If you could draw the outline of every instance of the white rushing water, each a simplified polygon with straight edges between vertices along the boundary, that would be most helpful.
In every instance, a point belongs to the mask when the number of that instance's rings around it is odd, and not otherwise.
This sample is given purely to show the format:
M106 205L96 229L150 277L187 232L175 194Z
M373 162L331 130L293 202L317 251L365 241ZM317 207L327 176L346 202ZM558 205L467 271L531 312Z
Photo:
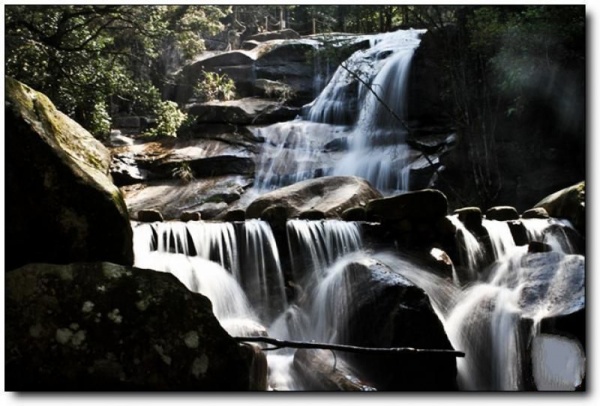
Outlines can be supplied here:
M339 67L318 97L308 105L303 117L292 121L254 129L255 134L266 139L257 162L257 189L264 191L307 179L327 175L356 175L366 179L384 193L409 190L410 163L418 161L420 155L409 148L405 142L406 130L402 121L406 118L407 102L406 97L412 57L425 30L401 30L396 32L363 36L371 42L369 48L355 52Z

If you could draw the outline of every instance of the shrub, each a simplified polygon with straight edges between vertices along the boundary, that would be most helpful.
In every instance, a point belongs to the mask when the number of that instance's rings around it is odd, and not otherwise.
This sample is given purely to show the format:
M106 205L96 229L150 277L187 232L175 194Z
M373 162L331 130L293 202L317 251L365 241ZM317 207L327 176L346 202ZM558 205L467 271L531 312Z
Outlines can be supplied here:
M221 75L215 72L209 72L203 71L203 79L196 84L194 88L194 95L199 101L204 102L215 100L220 100L225 101L234 99L236 95L236 89L234 81L225 74Z
M187 117L187 115L179 109L176 103L172 101L161 101L155 109L156 119L156 127L147 132L146 135L153 136L171 136L176 137L178 130Z

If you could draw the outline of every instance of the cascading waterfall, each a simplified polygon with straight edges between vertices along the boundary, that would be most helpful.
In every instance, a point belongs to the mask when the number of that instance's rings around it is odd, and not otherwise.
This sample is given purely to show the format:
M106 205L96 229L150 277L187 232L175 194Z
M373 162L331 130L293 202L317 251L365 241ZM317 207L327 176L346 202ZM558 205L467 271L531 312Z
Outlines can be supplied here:
M481 266L484 256L483 248L477 239L465 226L459 219L457 215L448 216L448 218L457 229L456 236L460 246L459 252L461 256L461 262L465 265L466 273L467 274L463 279L469 281L473 281L477 279L477 271ZM459 284L461 278L456 275L455 278L455 283Z
M500 259L516 246L511 232L507 223L503 221L491 220L483 219L482 225L488 232L493 250L495 260Z
M365 36L372 43L368 49L357 51L338 68L319 96L310 104L306 106L303 118L266 127L253 129L256 135L265 139L263 150L258 156L256 188L263 191L311 178L328 175L355 175L365 178L383 193L409 190L409 164L420 157L405 144L406 129L403 124L406 114L406 92L412 57L425 30L402 30L397 32ZM357 74L372 90L356 79ZM338 152L347 149L343 155Z
M240 295L251 304L254 310L264 322L269 322L287 306L283 275L276 243L271 230L267 223L259 220L249 220L241 224L238 231L232 223L215 223L199 221L183 222L161 222L138 224L134 225L135 266L175 273L191 290L206 294L212 300L218 301L222 300L235 302ZM210 292L198 290L211 284L216 273L214 266L209 264L220 265L220 269L231 274L231 283L235 283L239 290L235 292L230 289L222 294L225 298L216 296L220 289L215 289ZM225 318L239 317L243 318L244 314L234 312ZM170 259L184 265L180 269L169 263Z

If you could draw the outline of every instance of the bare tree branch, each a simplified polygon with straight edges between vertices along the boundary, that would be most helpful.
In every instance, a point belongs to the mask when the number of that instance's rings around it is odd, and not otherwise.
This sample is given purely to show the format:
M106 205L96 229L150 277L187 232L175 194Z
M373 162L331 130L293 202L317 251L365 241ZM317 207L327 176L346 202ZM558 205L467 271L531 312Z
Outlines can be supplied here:
M274 346L268 350L284 348L317 349L324 349L335 350L353 353L389 353L412 354L433 354L443 356L464 357L465 353L460 351L444 349L424 349L408 347L393 347L389 348L369 347L365 347L349 345L322 343L283 340L267 337L233 337L235 341L246 342L261 342Z

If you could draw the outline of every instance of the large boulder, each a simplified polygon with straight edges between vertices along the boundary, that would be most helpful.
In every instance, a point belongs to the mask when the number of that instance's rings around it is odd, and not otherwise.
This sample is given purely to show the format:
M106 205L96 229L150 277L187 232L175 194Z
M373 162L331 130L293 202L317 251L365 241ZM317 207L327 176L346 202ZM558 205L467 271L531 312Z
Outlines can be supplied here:
M113 184L109 174L110 152L86 130L57 109L46 96L11 78L6 78L5 130L6 142L6 236L6 269L10 270L31 262L68 263L76 261L107 261L124 264L133 264L132 232L124 201L117 187Z
M316 210L322 212L326 218L339 218L346 209L363 206L373 199L381 198L381 194L366 181L357 177L331 176L303 181L268 193L254 200L248 207L246 213L246 218L261 218L264 212L273 207L280 207L285 213L283 220L300 216L301 212Z
M12 391L37 390L97 390L249 390L251 354L228 335L213 315L211 303L206 297L190 291L171 274L122 266L109 263L78 263L67 265L29 264L6 275L6 388Z
M366 208L368 219L385 222L388 221L396 221L406 219L417 219L428 220L446 216L448 208L446 197L442 192L432 189L426 189L418 191L406 193L370 201Z
M341 323L340 343L359 346L384 348L395 347L408 347L426 349L453 350L442 323L436 314L426 293L411 282L384 264L374 259L364 258L349 263L343 270L341 286L347 287L348 291L340 290L331 305L335 307L337 302L348 307L342 319L331 323ZM456 359L453 355L433 354L376 354L370 353L346 357L363 375L365 381L370 382L379 390L456 390ZM340 312L333 312L339 316Z
M584 181L570 187L563 189L544 198L533 207L538 208L540 207L546 209L547 213L552 217L568 219L581 235L585 236L585 183Z
M165 220L173 220L180 219L183 213L192 211L201 213L202 219L208 220L225 211L229 207L233 208L235 204L244 193L246 188L250 187L252 183L252 178L239 175L231 175L227 176L218 176L202 179L194 179L187 182L173 179L152 181L141 184L130 185L121 187L132 219L137 219L137 213L142 210L155 210L161 212Z

